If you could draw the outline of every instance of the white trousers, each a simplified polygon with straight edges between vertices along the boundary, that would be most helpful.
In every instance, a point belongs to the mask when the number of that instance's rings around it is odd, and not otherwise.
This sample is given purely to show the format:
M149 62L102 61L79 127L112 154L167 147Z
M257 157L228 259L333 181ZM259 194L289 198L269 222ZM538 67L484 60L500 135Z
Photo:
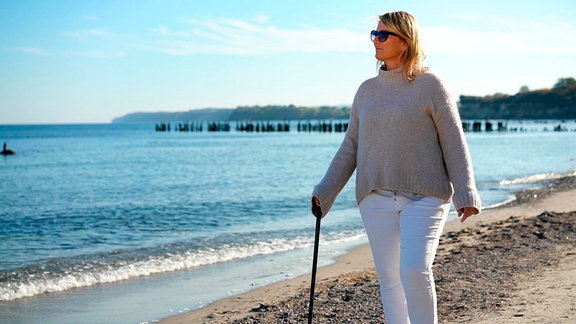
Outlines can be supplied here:
M359 207L371 248L378 277L384 312L388 324L429 324L438 322L436 293L432 269L433 262L442 232L449 210L450 204L437 198L410 193L381 190L376 190L360 201Z

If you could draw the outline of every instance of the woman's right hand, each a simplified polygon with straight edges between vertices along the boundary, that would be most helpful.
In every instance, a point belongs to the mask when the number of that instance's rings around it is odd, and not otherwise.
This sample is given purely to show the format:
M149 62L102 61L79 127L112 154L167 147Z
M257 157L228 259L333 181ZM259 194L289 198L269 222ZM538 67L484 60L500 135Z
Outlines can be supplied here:
M318 218L318 217L322 218L322 213L319 199L315 196L313 196L312 199L312 208L311 206L312 213L314 216Z

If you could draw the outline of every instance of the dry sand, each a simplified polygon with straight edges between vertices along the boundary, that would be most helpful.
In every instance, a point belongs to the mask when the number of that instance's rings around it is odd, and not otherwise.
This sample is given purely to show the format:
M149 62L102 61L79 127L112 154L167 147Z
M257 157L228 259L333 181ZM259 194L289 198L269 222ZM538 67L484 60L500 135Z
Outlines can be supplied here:
M513 265L504 271L509 278L493 289L507 290L495 295L503 301L490 300L481 306L462 306L463 300L451 301L449 296L442 300L442 285L438 285L439 305L442 323L497 323L576 323L576 252L573 245L558 244L552 250L537 247L538 251L547 255L554 253L554 262L548 262L543 266L539 264L529 265L530 257L511 259L513 263L523 263L516 276ZM543 189L518 193L517 202L481 213L470 218L464 223L453 221L446 224L435 268L456 262L448 262L459 250L469 251L471 246L478 249L479 242L484 247L493 240L492 232L500 232L498 240L502 242L502 230L508 225L532 218L545 212L562 213L576 211L576 189L574 176L550 183ZM306 303L310 280L308 275L253 290L247 293L218 301L201 309L162 320L163 324L186 323L295 323L304 322L307 312ZM355 306L335 299L354 300L358 303L367 303L356 298L361 294L354 295L354 289L377 291L377 283L374 278L371 252L368 245L364 245L337 259L336 263L319 269L317 276L317 300L315 304L315 322L322 323L354 322L359 323L384 323L383 318L351 320L349 313ZM453 273L445 273L435 270L446 277L435 280L448 279L452 285L447 285L451 291L463 290L459 298L469 299L475 304L481 297L474 294L474 287L459 287L459 282ZM316 315L316 305L332 303L333 311L320 309ZM333 297L337 288L342 290L349 298ZM362 297L372 298L371 303L379 305L379 297ZM470 258L474 259L475 251L462 253ZM573 222L575 212L563 217ZM375 306L371 306L377 314L382 311ZM494 295L494 290L480 293Z

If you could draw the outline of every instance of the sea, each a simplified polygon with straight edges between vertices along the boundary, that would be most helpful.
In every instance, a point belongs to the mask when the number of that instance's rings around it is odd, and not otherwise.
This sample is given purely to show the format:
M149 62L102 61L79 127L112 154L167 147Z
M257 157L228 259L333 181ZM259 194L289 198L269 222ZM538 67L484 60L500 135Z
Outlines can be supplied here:
M343 132L298 131L294 121L287 132L242 132L233 126L227 131L157 131L152 124L0 125L0 140L17 153L0 157L0 323L153 323L160 319L201 308L212 302L276 282L311 273L315 220L310 211L310 196L313 187L322 177L344 136ZM477 184L486 209L512 201L517 190L541 186L542 181L576 174L576 121L507 121L507 131L482 131L466 133L472 157ZM352 178L338 198L332 210L322 221L319 266L327 265L351 249L367 242L354 197Z

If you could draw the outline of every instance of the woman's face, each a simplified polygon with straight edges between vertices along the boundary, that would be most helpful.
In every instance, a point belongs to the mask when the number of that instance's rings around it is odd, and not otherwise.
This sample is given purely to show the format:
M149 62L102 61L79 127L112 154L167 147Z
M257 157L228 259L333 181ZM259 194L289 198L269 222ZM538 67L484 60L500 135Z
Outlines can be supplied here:
M403 55L407 48L406 42L399 37L392 35L388 35L388 37L384 42L380 41L377 36L373 42L376 51L375 56L378 60L385 62L386 70L392 70L400 67L403 63ZM390 29L384 25L382 21L380 21L377 27L377 31L390 31Z

